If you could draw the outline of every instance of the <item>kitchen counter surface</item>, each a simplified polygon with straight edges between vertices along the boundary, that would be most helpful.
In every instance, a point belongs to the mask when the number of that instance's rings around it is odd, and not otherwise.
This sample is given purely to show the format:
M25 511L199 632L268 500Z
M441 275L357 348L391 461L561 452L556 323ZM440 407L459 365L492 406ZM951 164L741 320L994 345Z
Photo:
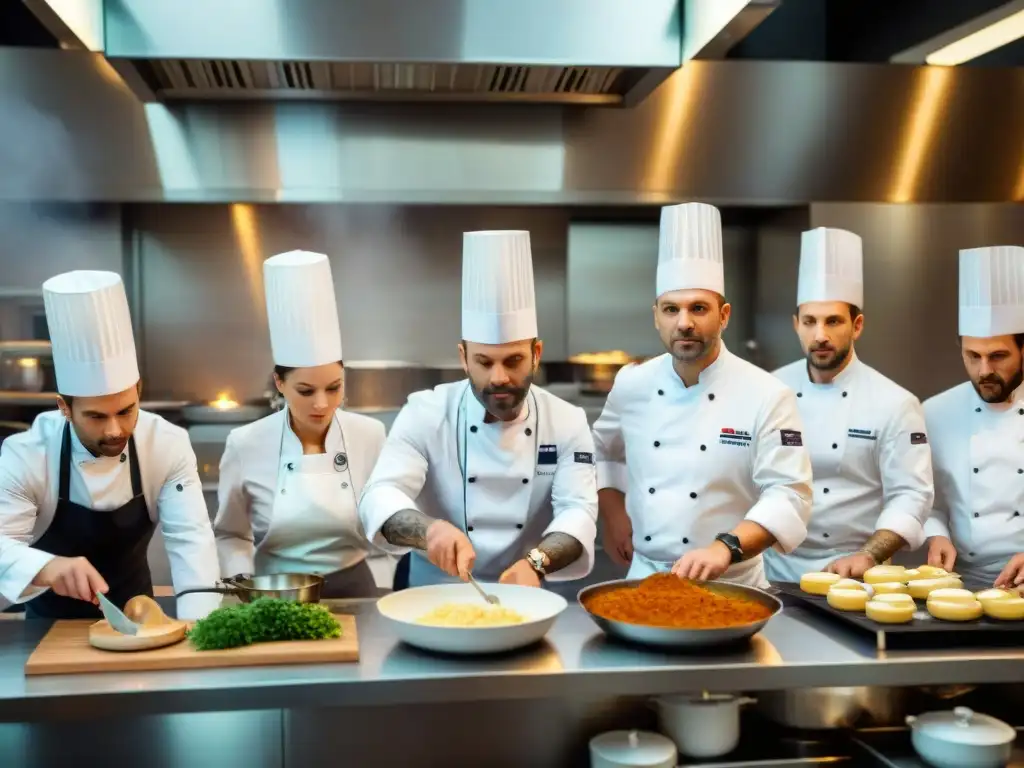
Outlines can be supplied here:
M338 601L330 604L335 611L357 614L361 653L360 663L180 671L24 677L24 663L47 629L46 622L0 621L0 722L110 715L368 705L601 696L613 691L620 697L704 689L752 691L814 686L979 684L1024 682L1024 649L962 649L942 651L877 652L869 641L791 605L746 646L702 654L673 654L620 645L606 638L577 605L571 605L539 646L501 657L456 658L433 655L400 644L370 601Z

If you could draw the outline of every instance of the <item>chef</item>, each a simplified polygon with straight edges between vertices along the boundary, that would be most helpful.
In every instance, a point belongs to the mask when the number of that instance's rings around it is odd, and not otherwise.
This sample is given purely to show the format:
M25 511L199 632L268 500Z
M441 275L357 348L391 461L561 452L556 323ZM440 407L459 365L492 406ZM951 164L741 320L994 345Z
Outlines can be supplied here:
M1024 395L1021 348L1024 343L1024 246L999 246L960 251L959 280L959 327L961 354L969 380L930 399L923 403L935 468L935 504L927 523L928 563L960 573L969 589L1024 584Z
M796 393L813 471L813 513L805 541L790 554L767 551L764 559L770 581L798 582L803 573L826 570L859 579L866 570L885 561L902 548L916 549L924 543L923 523L929 516L933 499L931 459L921 405L916 397L859 360L854 349L863 329L862 240L856 234L839 229L819 228L803 233L794 324L805 357L774 373Z
M594 430L605 547L617 561L630 564L629 579L671 570L682 578L727 580L754 586L766 586L761 552L773 546L789 553L803 541L811 508L811 470L794 393L768 373L733 355L720 339L732 309L725 299L721 222L718 210L709 204L692 203L662 208L654 322L668 353L620 370Z
M275 256L264 262L264 281L276 386L286 402L285 409L229 433L220 467L219 508L214 524L222 574L318 573L325 577L322 597L374 597L377 589L366 559L371 547L362 531L357 510L358 497L383 446L386 431L381 421L343 410L344 376L341 339L333 280L328 257L322 254L296 251Z
M97 591L120 606L136 595L154 595L146 552L157 522L161 528L176 590L213 585L218 577L215 542L196 467L196 459L185 431L139 408L140 381L129 311L121 277L109 272L77 271L58 275L42 285L59 395L58 410L38 415L29 431L7 438L0 451L0 594L7 602L25 603L27 617L60 618L98 618ZM178 618L200 619L220 603L217 594L193 594L177 600Z
M396 554L413 549L408 583L415 586L466 578L471 571L478 579L537 586L545 579L568 580L584 577L592 570L597 508L593 444L584 411L532 385L541 358L529 233L524 231L466 232L463 244L461 361L469 379L413 394L396 419L359 507L368 536Z

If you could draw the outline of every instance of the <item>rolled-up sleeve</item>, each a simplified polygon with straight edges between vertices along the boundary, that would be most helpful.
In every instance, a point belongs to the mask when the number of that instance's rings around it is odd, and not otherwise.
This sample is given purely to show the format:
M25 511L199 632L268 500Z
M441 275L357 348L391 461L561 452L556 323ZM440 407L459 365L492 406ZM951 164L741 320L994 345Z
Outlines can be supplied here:
M628 475L626 461L625 443L621 423L621 416L625 385L622 377L633 365L625 367L619 371L600 414L593 427L592 433L597 471L597 489L614 488L626 494L628 486Z
M54 556L31 546L40 501L45 492L46 474L33 469L31 461L34 457L39 467L46 447L42 444L28 445L27 441L35 439L35 435L31 433L9 438L0 450L0 594L6 602L15 604L26 602L43 593L47 589L33 586L32 581L39 572Z
M561 454L554 475L551 494L553 519L545 531L545 535L556 532L567 534L575 538L582 544L584 552L578 559L561 570L551 573L547 578L552 581L565 581L583 578L593 570L596 533L597 505L597 474L594 462L594 442L583 411L577 409L577 423L566 448Z
M793 391L786 390L768 399L759 415L753 461L753 481L759 489L759 498L746 515L746 519L756 523L767 530L776 540L775 548L784 553L790 552L800 545L806 537L812 502L812 475L810 459L802 440L803 428Z
M919 402L914 398L902 404L883 432L879 458L883 489L883 507L876 524L876 530L890 530L904 539L910 549L918 549L925 539L925 526L934 502L934 493L931 450L927 440L924 414Z
M176 592L195 587L212 586L217 582L219 574L217 548L205 501L203 497L194 452L185 437L180 443L172 448L174 455L167 478L160 491L157 501L158 518L170 566L173 585ZM221 597L215 593L198 593L181 597L177 602L177 614L180 619L201 619L220 605Z
M406 509L418 509L415 501L424 485L429 464L426 447L430 431L437 420L426 418L424 405L411 398L399 413L390 431L359 501L359 516L368 540L391 554L403 554L411 548L391 545L381 533L381 529L388 519L396 513Z
M221 575L226 576L254 573L255 546L251 518L251 501L244 487L244 473L242 452L237 443L236 435L233 431L228 437L219 467L218 502L218 511L213 524Z

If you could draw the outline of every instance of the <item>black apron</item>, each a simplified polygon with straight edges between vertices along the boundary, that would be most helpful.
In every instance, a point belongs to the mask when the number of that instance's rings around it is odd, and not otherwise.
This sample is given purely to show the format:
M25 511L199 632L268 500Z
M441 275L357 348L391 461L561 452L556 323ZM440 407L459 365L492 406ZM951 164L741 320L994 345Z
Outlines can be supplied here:
M58 500L51 524L33 548L62 557L85 557L104 578L110 588L106 596L122 610L128 600L138 595L154 596L147 552L156 524L151 520L143 493L139 464L133 437L128 443L132 493L132 499L120 508L107 511L95 510L70 501L71 427L65 424L60 457ZM27 602L25 618L73 619L102 617L99 608L91 603L58 595L51 590Z

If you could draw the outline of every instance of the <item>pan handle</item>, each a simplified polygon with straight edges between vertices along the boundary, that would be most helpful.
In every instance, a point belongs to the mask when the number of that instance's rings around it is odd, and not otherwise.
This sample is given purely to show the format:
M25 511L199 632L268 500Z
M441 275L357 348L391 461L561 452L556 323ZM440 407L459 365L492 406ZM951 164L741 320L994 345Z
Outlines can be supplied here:
M192 588L176 593L175 597L179 598L186 594L201 593L214 593L234 595L239 595L246 591L235 587L202 587L198 588Z

